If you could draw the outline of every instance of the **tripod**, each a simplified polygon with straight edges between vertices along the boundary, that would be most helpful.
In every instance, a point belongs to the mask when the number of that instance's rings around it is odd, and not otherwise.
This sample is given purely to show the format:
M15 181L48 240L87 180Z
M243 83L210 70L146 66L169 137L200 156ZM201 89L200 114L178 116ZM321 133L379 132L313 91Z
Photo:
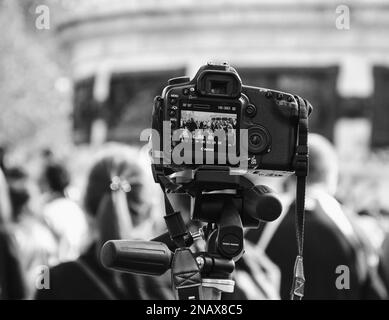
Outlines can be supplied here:
M112 269L139 274L160 275L171 269L173 287L177 299L187 300L220 299L222 292L234 292L234 283L232 276L236 261L244 254L244 228L258 228L261 221L273 221L279 216L282 210L281 203L268 187L261 185L256 185L252 179L256 176L244 175L231 175L229 167L209 167L205 166L194 170L188 170L168 175L157 167L152 169L165 194L166 223L168 232L150 241L111 240L103 246L101 253L101 259L104 266ZM192 196L191 220L206 223L198 232L194 233L189 232L180 213L174 210L167 196L168 193L182 193L182 191ZM206 242L205 252L193 252L190 247L197 240L202 240Z

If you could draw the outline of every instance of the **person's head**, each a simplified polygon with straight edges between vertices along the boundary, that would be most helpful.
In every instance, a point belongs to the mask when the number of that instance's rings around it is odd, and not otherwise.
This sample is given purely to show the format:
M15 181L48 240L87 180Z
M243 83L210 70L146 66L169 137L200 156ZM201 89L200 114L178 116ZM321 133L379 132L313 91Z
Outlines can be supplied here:
M13 220L16 220L24 210L29 202L30 196L30 192L28 180L28 175L24 169L20 167L16 166L8 169L7 172L6 177L9 187L9 191L12 209Z
M140 156L138 150L118 144L109 144L100 152L91 169L87 180L87 184L84 199L84 207L95 222L99 239L102 242L112 239L130 238L139 237L135 230L141 230L146 224L151 225L152 198L157 195L151 194L147 184L152 182L148 181L144 166L139 162ZM140 236L146 237L151 236L148 234L144 234Z
M309 152L309 170L307 180L307 188L314 186L319 187L328 193L334 195L336 191L338 180L338 166L336 153L334 148L330 142L325 138L318 134L311 133L308 138ZM293 175L285 179L284 186L285 191L295 190L296 179Z
M48 162L54 161L54 155L53 151L49 148L45 148L41 150L41 155L44 160Z
M308 185L317 185L325 189L329 193L333 195L336 191L338 180L338 165L336 152L330 141L318 134L310 134L308 139L309 149L309 173L307 181Z
M44 169L44 180L46 183L48 188L51 192L61 194L61 195L65 194L65 189L69 186L70 182L70 177L69 173L64 165L58 162L50 162L52 163L47 163Z

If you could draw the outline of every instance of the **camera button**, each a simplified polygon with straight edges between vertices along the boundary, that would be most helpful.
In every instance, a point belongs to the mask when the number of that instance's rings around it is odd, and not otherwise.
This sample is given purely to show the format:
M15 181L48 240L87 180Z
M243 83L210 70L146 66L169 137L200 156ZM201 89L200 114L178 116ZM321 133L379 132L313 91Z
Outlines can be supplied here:
M259 125L253 125L247 130L249 130L248 135L248 144L249 152L253 153L254 154L260 154L266 152L268 152L270 146L271 140L270 136L266 129Z
M250 138L250 142L254 145L258 145L260 144L262 140L260 135L256 134L253 134Z
M255 105L249 104L246 108L246 115L250 117L254 117L255 116L257 112L257 107L256 109Z

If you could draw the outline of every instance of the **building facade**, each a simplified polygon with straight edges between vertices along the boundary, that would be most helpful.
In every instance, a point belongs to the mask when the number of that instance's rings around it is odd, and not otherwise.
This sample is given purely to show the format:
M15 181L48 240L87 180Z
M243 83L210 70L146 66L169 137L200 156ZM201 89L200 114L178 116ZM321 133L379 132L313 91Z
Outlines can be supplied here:
M243 0L239 1L227 0L192 0L92 1L88 0L79 5L69 3L69 9L57 21L57 33L62 46L68 54L74 87L75 140L81 142L104 139L137 142L141 130L149 126L153 98L162 90L168 78L183 75L193 76L199 67L208 61L227 61L237 69L246 84L294 92L307 98L316 107L311 120L312 129L332 139L335 121L340 117L365 117L372 120L372 147L389 146L389 36L389 3L384 0L325 1L291 0Z

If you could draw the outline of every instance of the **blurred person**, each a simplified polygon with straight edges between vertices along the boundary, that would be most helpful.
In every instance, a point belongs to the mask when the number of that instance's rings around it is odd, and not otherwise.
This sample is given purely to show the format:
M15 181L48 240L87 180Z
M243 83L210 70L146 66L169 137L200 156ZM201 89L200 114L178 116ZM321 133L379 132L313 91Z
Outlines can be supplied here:
M47 164L49 164L55 162L55 158L54 153L50 148L43 148L45 149L42 149L40 156L41 155L43 161Z
M153 237L152 205L150 199L156 195L151 192L149 186L155 182L147 179L147 175L139 160L139 152L132 148L115 144L111 144L105 147L94 163L89 173L84 200L84 205L92 220L94 239L93 243L87 251L77 260L60 264L50 270L50 290L37 290L36 299L110 299L173 299L173 294L170 287L170 278L167 273L160 277L143 276L119 272L104 268L100 261L100 251L102 246L106 241L114 239L148 239Z
M0 170L4 172L6 171L5 164L6 148L7 147L1 146L0 147Z
M9 192L11 201L12 213L12 218L6 227L9 234L9 244L12 248L11 251L14 256L13 259L17 261L17 267L10 272L20 273L20 279L10 285L16 287L19 293L18 299L23 298L32 298L35 291L35 286L38 274L36 269L42 266L47 266L57 260L57 253L58 249L56 240L47 226L38 217L31 209L29 205L30 197L29 179L27 173L20 167L12 167L7 170L7 181L9 185Z
M88 242L88 222L86 216L83 211L77 203L68 197L67 190L70 184L70 174L63 164L54 160L50 152L44 169L42 182L44 190L46 190L44 203L42 213L43 218L57 238L59 245L59 249L60 261L72 260L78 258L81 253L85 248Z
M12 167L7 171L6 178L7 182L9 185L9 192L11 204L12 212L12 220L15 221L17 220L19 215L23 212L25 206L28 202L30 195L29 193L27 173L20 167Z
M387 291L389 292L389 232L387 232L386 236L382 244L380 255L379 273L382 277L385 286Z
M344 202L345 206L344 207L355 213L353 216L355 217L354 221L363 232L368 235L368 240L373 248L377 253L379 252L385 237L387 226L386 220L381 211L381 208L383 204L380 194L380 183L376 176L367 174L367 172L359 172L360 176L355 176L345 185L343 181L343 192L340 192L340 201Z
M307 180L304 255L304 267L306 282L304 299L352 299L385 298L387 294L377 273L377 258L369 247L364 236L349 217L344 212L334 197L337 187L338 171L337 158L334 149L328 140L318 134L310 134L309 139L309 174ZM295 178L291 177L285 182L286 192L284 199L284 211L280 218L270 224L266 224L262 232L250 232L248 237L251 242L256 243L257 250L265 250L269 257L281 269L281 299L289 299L293 275L294 263L297 252L295 229L295 205L294 201L295 183ZM346 266L349 271L345 275L347 283L346 288L337 287L340 275L338 267Z
M11 206L9 196L9 192L5 177L2 170L0 168L0 226L11 219Z
M15 242L13 241L9 230L2 225L0 228L0 300L17 300L24 299L27 294L27 285L24 276L21 262L17 253L17 249L15 246Z
M13 299L20 299L24 298L26 290L24 279L23 280L21 265L16 252L15 243L12 241L8 227L10 222L11 212L11 208L7 184L2 171L0 168L0 300Z
M245 252L242 258L238 261L237 261L234 273L235 287L234 293L230 294L224 294L224 299L243 300L280 300L280 291L281 273L278 267L263 250L259 250L247 240L244 245Z

